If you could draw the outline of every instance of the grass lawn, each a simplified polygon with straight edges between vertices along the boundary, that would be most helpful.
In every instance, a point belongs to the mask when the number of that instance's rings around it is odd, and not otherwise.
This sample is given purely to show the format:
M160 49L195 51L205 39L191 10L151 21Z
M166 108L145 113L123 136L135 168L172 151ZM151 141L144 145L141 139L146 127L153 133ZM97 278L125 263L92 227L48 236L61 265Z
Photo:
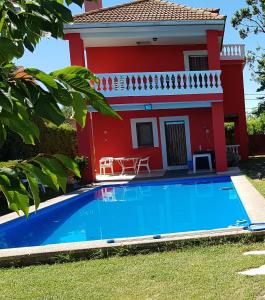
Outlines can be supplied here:
M142 255L110 258L97 260L86 260L77 262L6 269L0 269L0 276L1 288L0 299L227 299L256 299L265 295L265 276L247 277L236 273L241 270L252 267L257 267L265 263L265 256L242 256L243 251L251 249L265 249L265 243L254 243L249 245L237 244L231 244L215 246L187 248L189 249Z
M249 160L240 164L240 168L246 175L250 181L263 196L265 197L265 156L258 156L254 157L250 157ZM262 173L263 179L259 179L258 177L258 173Z

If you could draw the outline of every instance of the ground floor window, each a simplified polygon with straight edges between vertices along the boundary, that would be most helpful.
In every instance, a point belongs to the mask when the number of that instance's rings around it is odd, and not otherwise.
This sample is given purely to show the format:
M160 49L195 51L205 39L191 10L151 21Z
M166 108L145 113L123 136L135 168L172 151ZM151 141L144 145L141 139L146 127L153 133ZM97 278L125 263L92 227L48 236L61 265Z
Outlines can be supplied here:
M153 133L153 129L152 122L138 122L140 123L136 123L137 139L138 143L138 147L153 147L154 145Z
M131 119L131 126L132 140L133 148L150 147L158 147L159 145L158 141L157 124L157 119L155 118L141 118L137 119Z

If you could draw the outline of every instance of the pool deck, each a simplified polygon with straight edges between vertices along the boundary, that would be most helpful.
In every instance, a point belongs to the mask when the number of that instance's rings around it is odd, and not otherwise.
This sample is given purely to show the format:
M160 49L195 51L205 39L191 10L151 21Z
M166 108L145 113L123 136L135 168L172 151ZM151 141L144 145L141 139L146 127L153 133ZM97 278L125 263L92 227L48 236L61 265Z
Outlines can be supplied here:
M109 241L105 240L78 242L29 247L13 248L0 250L0 266L21 265L43 262L47 262L56 256L72 254L74 255L89 256L89 253L95 253L99 251L111 251L121 249L128 247L133 247L141 249L153 246L162 246L163 244L185 242L200 239L215 239L228 238L245 235L265 235L265 231L255 233L251 233L241 228L232 227L230 228L169 234L164 234L157 236L145 236L141 237L117 239ZM180 179L196 177L197 178L223 176L231 176L232 181L235 186L238 193L252 223L259 222L265 222L265 200L262 196L247 179L244 175L241 175L236 169L229 172L218 174L201 174L197 176L174 177L152 178L146 178L146 180L167 180L170 178ZM116 184L132 182L132 180L124 180L122 181L110 181L98 183L91 187L86 187L68 194L60 196L42 203L40 205L39 209L41 209L79 195L85 192L92 190L96 187L108 184ZM4 216L0 217L0 224L10 221L19 217L16 213L11 213ZM32 205L29 211L34 213L35 209Z

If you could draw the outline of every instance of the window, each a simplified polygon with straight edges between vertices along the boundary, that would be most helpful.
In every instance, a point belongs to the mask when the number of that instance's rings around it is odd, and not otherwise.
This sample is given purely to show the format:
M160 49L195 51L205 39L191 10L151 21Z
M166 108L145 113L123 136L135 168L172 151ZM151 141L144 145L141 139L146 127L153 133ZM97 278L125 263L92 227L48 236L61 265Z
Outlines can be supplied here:
M208 62L208 51L206 50L198 50L194 51L183 51L184 57L185 70L196 71L207 70L209 69Z
M208 70L208 56L200 56L190 55L189 58L189 70L192 71Z
M159 147L158 138L157 123L157 119L155 118L139 118L137 119L131 119L131 124L132 144L133 148L148 147Z
M153 129L152 122L141 122L137 123L136 124L136 128L138 144L138 147L152 147L154 146L153 135Z

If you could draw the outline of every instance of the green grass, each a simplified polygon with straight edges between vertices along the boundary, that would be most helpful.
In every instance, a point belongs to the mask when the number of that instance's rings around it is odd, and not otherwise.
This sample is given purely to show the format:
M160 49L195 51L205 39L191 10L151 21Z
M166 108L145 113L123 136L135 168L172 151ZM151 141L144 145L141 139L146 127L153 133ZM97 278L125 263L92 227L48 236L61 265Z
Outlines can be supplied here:
M261 194L265 197L265 156L258 156L254 157L250 157L249 160L240 164L240 169L243 171L250 181ZM262 173L261 174L263 178L261 179L258 178L258 173Z
M227 299L257 299L265 294L265 276L248 277L237 274L237 272L248 268L260 266L265 263L265 256L242 256L243 251L254 249L265 249L265 243L254 243L250 245L236 244L202 247L198 247L152 254L110 258L95 260L87 260L69 263L35 266L20 268L0 269L1 292L0 299Z

